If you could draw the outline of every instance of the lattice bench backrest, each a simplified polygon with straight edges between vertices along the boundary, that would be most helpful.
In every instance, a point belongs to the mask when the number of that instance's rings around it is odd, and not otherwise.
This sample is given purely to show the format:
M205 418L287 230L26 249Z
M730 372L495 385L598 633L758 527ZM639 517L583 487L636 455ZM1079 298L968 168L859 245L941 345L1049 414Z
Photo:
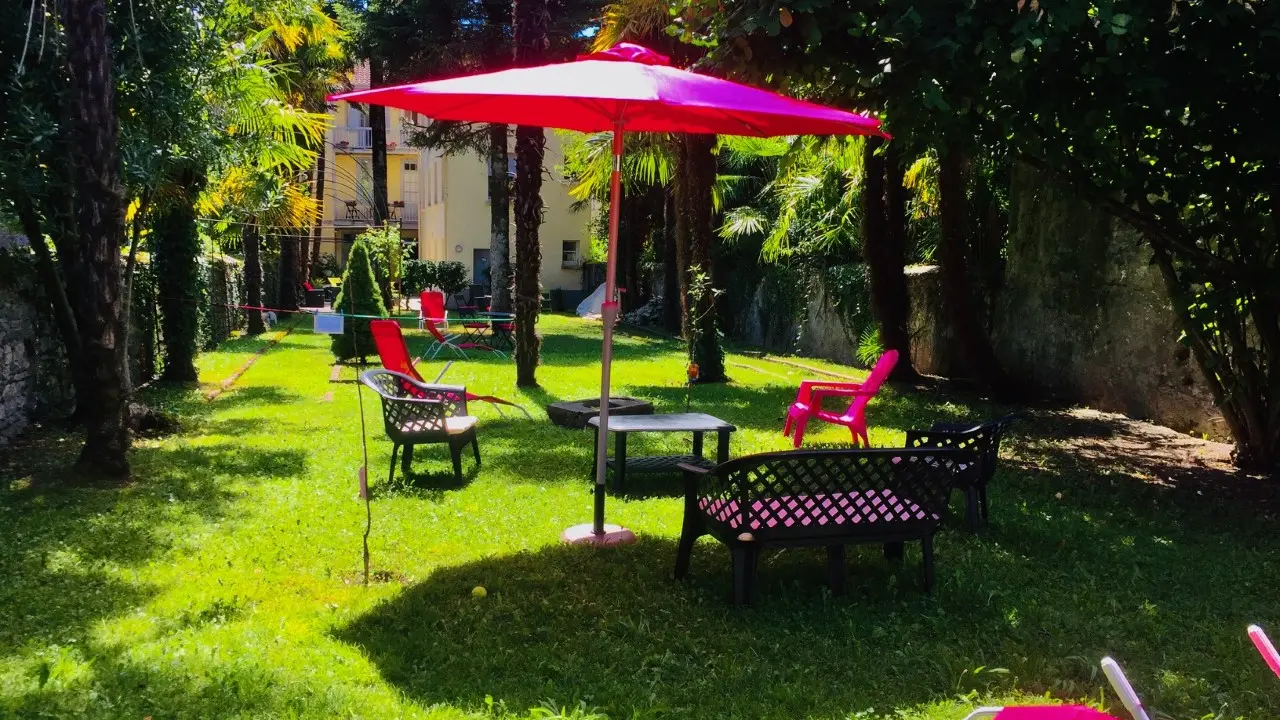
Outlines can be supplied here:
M782 452L748 456L720 465L700 481L699 503L711 522L719 522L732 529L748 529L757 534L801 536L820 528L825 532L877 532L890 522L907 522L934 525L941 520L958 478L975 466L976 457L971 451L956 449L857 449Z

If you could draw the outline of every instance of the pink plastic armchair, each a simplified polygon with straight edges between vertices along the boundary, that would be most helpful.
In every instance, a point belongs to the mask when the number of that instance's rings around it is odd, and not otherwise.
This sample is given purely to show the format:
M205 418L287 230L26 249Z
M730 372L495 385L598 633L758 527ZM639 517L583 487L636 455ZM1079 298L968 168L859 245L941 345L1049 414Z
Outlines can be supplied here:
M784 436L793 436L794 447L800 448L807 423L811 419L848 427L851 433L853 444L870 447L865 418L865 409L895 365L898 358L897 350L889 350L880 357L866 381L861 383L808 380L802 381L794 403L790 406L784 428ZM840 414L821 409L823 397L851 397L849 407Z

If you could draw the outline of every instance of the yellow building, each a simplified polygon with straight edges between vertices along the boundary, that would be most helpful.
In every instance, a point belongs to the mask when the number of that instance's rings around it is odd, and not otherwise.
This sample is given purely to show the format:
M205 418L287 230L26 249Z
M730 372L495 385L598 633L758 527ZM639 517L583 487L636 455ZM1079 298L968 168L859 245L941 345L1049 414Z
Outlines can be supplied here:
M415 114L387 108L388 198L392 218L400 224L405 240L416 240L419 259L452 260L466 264L472 283L487 285L490 235L490 208L488 196L488 166L486 160L472 153L446 157L439 151L409 147L405 120L415 124L419 119ZM331 253L344 264L353 239L372 223L372 133L366 113L360 107L339 101L331 111L332 122L327 135L322 253ZM563 161L558 136L547 131L543 186L544 220L539 232L542 249L542 284L545 289L582 289L580 258L588 245L590 212L572 212L568 184L555 170ZM369 87L367 68L357 69L355 76L355 88ZM513 226L511 234L512 263L516 263ZM509 154L509 172L514 173L514 156Z

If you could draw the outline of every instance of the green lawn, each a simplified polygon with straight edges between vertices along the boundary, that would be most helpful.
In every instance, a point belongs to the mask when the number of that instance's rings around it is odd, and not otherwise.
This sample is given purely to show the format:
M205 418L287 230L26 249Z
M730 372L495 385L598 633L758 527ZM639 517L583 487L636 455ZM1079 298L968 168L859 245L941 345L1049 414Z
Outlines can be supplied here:
M975 705L1044 696L1106 703L1097 661L1108 653L1120 660L1149 704L1174 719L1280 717L1280 686L1244 639L1247 622L1280 625L1275 525L1237 495L1144 482L1144 468L1124 460L1085 461L1060 439L1074 428L1032 418L1012 434L993 491L993 526L971 537L954 517L938 539L938 587L931 598L918 589L918 552L910 548L905 566L886 565L875 547L851 552L848 596L830 597L820 550L766 555L755 608L730 608L728 552L708 538L696 548L690 582L670 580L681 511L676 477L635 478L632 496L608 499L609 518L639 532L638 545L602 550L560 546L561 529L590 519L590 434L552 427L535 405L598 394L599 326L553 315L540 321L545 342L540 391L518 392L512 363L489 358L456 363L445 380L525 403L536 420L506 419L479 405L483 468L454 485L444 447L419 449L411 481L385 485L389 445L382 437L377 399L364 393L373 502L372 558L380 583L359 585L364 508L357 496L361 420L352 367L331 385L328 339L299 328L269 350L226 392L210 403L195 391L153 391L148 399L184 417L180 436L136 442L134 484L115 489L83 489L62 471L78 448L77 439L52 429L37 430L0 461L0 717L189 718L240 717L492 717L598 713L613 718L881 718L957 720ZM695 388L693 406L737 424L733 453L786 448L781 417L805 370L731 354L732 384ZM618 392L651 399L664 411L684 409L683 353L673 342L625 334L619 341L614 376ZM903 387L883 391L870 412L874 444L900 443L905 429L945 418L985 417L1006 409ZM212 388L263 345L242 341L201 358L202 381ZM688 440L636 438L631 452L681 448ZM845 442L844 429L813 427L813 442ZM441 363L425 363L422 375L433 378Z

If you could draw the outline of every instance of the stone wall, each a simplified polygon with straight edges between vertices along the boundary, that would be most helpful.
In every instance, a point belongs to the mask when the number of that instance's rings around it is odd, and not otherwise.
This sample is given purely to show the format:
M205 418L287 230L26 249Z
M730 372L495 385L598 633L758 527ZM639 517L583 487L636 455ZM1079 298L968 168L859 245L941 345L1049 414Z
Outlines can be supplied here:
M35 354L32 310L28 304L11 291L0 289L0 447L5 445L24 430L34 406L35 398L34 366L36 361Z
M1073 196L1068 190L1027 167L1018 167L1014 172L1005 284L996 306L993 334L997 353L1008 370L1036 385L1047 395L1213 437L1225 437L1227 429L1199 375L1188 349L1176 342L1180 332L1157 268L1150 265L1151 252L1135 231Z
M70 413L74 408L74 395L60 338L47 313L39 312L31 300L12 288L0 288L0 448L4 446L24 430L33 419Z

